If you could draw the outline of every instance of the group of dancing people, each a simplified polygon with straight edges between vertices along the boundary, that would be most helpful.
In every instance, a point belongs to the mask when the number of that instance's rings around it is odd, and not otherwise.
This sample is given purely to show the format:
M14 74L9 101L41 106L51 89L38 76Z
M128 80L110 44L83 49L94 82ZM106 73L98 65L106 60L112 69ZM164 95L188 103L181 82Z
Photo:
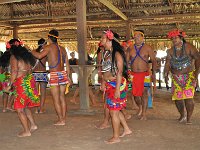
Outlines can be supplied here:
M47 58L49 66L49 73L50 77L48 82L51 87L50 90L52 94L53 100L58 119L53 125L65 125L66 121L66 112L67 110L65 98L66 84L71 84L71 81L68 75L70 71L67 53L64 47L60 46L57 41L59 35L57 30L51 30L48 35L48 46L43 38L38 42L39 46L38 49L30 51L31 50L22 44L18 39L14 39L10 40L7 44L7 52L9 56L7 59L9 62L3 66L1 64L1 72L4 76L1 76L2 84L3 98L4 100L5 95L11 95L13 92L14 98L14 109L17 113L23 127L23 131L18 134L19 137L31 136L31 132L37 129L38 127L35 122L30 108L37 107L36 112L40 113L44 112L44 103L45 97L40 97L36 85L36 81L41 80L40 91L43 92L46 87L47 77L47 73L45 69L45 62ZM66 68L64 68L64 63L66 64ZM40 95L46 95L41 93ZM4 56L0 57L3 58Z
M107 30L102 33L99 46L98 61L100 65L98 68L98 74L102 79L100 89L105 92L104 120L97 128L102 129L108 127L109 118L111 118L113 133L112 137L104 142L108 144L112 144L120 142L122 137L132 134L132 131L127 124L125 114L127 98L128 84L131 84L132 88L132 95L139 109L137 115L140 120L146 120L147 100L146 96L148 83L152 81L155 87L156 80L155 76L157 63L154 51L150 46L145 43L145 33L141 30L135 30L133 36L134 44L129 44L125 46L121 45L119 41L119 35L111 30ZM9 83L5 86L3 90L5 94L12 92L14 93L14 108L17 112L24 130L17 135L21 137L31 136L31 133L38 128L33 118L30 108L38 106L37 113L44 112L44 102L45 98L39 98L38 91L35 81L40 76L46 80L47 72L41 69L45 67L44 62L48 60L50 78L49 83L54 105L58 118L54 125L66 125L66 105L65 96L66 84L71 84L70 73L70 68L67 54L65 48L59 45L58 42L59 35L57 30L51 30L48 35L48 44L43 40L42 40L38 49L30 51L22 45L19 40L15 39L9 42L9 49L10 57L9 66L6 66L10 72L10 76ZM165 81L167 82L170 73L172 77L172 97L180 114L179 122L183 122L186 121L186 124L191 124L191 118L194 107L193 99L195 90L196 82L198 76L200 63L199 54L196 48L184 40L185 32L178 30L173 30L168 33L168 38L172 40L173 46L169 49L167 54L164 72ZM149 71L149 61L152 62L151 74ZM46 83L40 86L40 90L46 87ZM120 133L120 124L123 128L123 133ZM64 67L64 62L66 65L66 70ZM42 67L37 67L39 63Z

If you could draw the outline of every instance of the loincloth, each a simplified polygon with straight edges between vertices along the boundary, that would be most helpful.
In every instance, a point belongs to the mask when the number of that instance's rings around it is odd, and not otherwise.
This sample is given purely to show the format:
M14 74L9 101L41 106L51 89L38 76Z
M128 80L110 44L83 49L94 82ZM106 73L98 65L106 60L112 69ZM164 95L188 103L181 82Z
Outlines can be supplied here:
M49 82L50 86L65 85L69 83L68 74L67 75L66 71L59 71L55 72L50 72L50 78Z
M149 72L131 72L132 80L132 92L133 96L141 96L143 95L144 87L150 87L151 83Z
M34 77L36 82L48 82L48 73L46 72L34 72L32 73Z
M191 72L190 72L186 74L178 75L172 74L172 86L171 90L172 94L172 100L176 100L191 99L194 97L195 88L196 84L196 81L194 75L194 71L193 71Z
M120 90L120 98L114 98L115 89L116 85L116 80L112 81L106 82L106 92L105 90L106 96L106 100L107 108L110 110L121 110L126 107L127 95L126 96L127 88L128 88L126 83L126 79L124 78L123 78L121 83Z
M36 83L32 74L27 74L29 75L20 76L22 77L17 78L13 84L14 88L15 88L16 96L14 102L14 109L17 109L29 107L35 107L40 105L40 100L38 94L38 92L36 88Z

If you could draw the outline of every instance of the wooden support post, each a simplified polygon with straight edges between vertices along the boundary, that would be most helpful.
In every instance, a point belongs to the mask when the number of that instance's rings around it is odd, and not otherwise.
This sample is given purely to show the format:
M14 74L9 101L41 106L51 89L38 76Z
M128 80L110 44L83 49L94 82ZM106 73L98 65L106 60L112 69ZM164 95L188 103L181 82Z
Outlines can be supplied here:
M131 27L129 22L127 20L126 25L126 40L130 40L131 38Z
M16 26L14 26L13 31L13 38L19 39L17 38L19 38L18 35L18 27Z
M86 21L86 0L76 0L76 6L77 24L77 42L79 57L79 84L80 92L79 90L80 102L80 109L85 110L89 109L89 91L87 73L87 69L86 65L85 67L87 58L86 41L87 34Z

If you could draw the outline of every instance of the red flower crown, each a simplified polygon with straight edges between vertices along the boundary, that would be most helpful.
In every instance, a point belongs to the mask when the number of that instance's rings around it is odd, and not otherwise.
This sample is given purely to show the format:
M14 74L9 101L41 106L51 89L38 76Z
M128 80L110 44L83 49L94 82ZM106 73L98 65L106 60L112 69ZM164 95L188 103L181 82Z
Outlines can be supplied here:
M104 31L104 32L109 40L113 40L114 39L114 35L112 31L110 30L106 30L108 31Z
M170 39L174 37L179 36L186 37L186 33L182 31L178 30L173 30L169 32L168 33L168 38L170 38Z
M22 41L18 41L20 42L16 41L12 44L11 44L8 42L6 42L6 48L9 49L10 49L12 45L19 46L19 45L23 45L25 43Z

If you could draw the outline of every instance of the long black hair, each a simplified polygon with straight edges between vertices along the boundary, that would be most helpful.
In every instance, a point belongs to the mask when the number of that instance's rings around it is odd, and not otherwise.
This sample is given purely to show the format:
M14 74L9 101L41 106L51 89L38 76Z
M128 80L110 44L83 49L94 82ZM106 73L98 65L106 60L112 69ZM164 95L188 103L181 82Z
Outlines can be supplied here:
M183 42L184 45L186 42L185 38L184 37L179 35L180 38Z
M7 47L6 46L6 50L3 54L0 59L0 66L5 69L5 68L9 66L10 60L11 55L10 50L11 47L15 45L18 46L20 45L20 41L18 39L14 38L12 39L8 42L9 48Z
M35 58L34 57L31 52L29 52L26 48L21 46L22 45L16 46L17 45L12 45L10 49L11 55L15 55L13 56L19 61L21 60L28 64L31 64L29 65L34 66L36 62Z
M122 47L118 41L116 39L119 39L119 35L116 33L115 33L112 31L114 35L115 39L113 39L112 42L112 49L113 47L112 56L112 63L111 70L114 70L114 64L116 60L115 61L115 56L116 52L119 52L123 59L123 70L122 74L124 78L125 77L127 80L128 78L128 68L126 59L125 54Z

